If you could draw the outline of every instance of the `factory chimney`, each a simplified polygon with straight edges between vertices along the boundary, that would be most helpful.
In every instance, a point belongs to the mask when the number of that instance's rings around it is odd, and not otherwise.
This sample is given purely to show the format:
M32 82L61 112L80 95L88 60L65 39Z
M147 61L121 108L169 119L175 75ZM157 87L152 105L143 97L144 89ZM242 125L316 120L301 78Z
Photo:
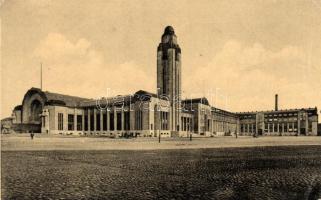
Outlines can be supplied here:
M278 111L278 94L276 94L275 97L275 111Z

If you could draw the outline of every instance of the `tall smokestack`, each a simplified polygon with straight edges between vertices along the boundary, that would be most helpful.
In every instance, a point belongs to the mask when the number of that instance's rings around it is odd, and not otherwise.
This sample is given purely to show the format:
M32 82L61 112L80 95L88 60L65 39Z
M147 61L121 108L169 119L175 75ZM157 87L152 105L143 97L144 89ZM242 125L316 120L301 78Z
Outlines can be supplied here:
M275 97L275 111L278 111L278 94L276 94Z

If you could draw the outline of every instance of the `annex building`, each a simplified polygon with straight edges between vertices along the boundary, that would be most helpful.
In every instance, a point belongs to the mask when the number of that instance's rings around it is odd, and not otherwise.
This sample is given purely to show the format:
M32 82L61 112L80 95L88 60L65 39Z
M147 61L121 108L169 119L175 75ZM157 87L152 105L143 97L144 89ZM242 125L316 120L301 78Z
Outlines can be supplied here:
M234 113L211 106L205 97L193 99L181 99L182 84L181 50L177 42L177 37L172 27L168 25L165 29L157 49L157 89L155 93L139 90L135 94L101 99L90 99L54 93L35 88L29 89L22 100L22 104L15 107L12 114L13 126L16 132L39 132L48 134L103 135L114 137L123 136L174 137L194 135L203 136L234 135L232 134L247 135L317 135L318 119L318 113L317 108L309 108L282 110L278 110L276 97L276 108L271 111L265 111Z

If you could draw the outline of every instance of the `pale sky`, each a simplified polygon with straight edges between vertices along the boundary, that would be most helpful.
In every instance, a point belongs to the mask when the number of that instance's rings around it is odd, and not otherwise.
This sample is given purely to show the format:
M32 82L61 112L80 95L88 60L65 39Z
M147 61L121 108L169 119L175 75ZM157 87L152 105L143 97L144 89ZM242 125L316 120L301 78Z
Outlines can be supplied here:
M174 27L182 53L182 85L184 98L207 96L213 106L236 112L243 111L270 110L274 109L274 94L279 93L279 109L283 109L321 106L321 0L273 0L197 1L119 0L112 1L64 0L4 0L1 6L1 118L9 116L15 105L21 104L25 92L32 87L40 87L40 63L43 62L43 89L52 92L92 98L121 94L130 94L142 89L156 93L156 50L165 26L170 25ZM108 87L111 92L107 94Z

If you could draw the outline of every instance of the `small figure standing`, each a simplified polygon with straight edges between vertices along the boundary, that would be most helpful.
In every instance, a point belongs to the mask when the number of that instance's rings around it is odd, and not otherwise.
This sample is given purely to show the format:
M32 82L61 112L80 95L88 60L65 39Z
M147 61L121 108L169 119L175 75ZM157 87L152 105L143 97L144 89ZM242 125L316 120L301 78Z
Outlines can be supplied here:
M33 140L34 135L33 131L30 135L31 139Z

